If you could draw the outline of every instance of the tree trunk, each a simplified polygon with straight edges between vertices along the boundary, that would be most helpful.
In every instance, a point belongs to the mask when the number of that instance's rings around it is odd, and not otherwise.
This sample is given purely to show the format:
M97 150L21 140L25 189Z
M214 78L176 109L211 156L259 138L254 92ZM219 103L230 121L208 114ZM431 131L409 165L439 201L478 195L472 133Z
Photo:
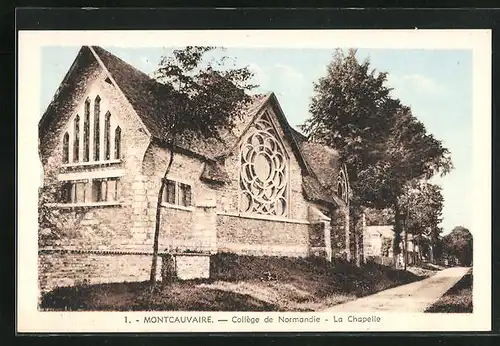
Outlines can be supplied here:
M161 222L161 206L163 199L163 195L166 184L168 174L172 166L174 157L174 150L173 145L170 154L169 162L160 185L160 189L158 195L156 210L156 217L154 238L153 247L153 256L150 275L150 283L153 288L155 286L156 280L157 266L159 241L159 237Z
M351 253L351 259L353 259L355 263L358 268L361 264L361 261L359 245L359 239L358 235L359 231L359 215L358 208L352 207L351 210L352 224L352 229L351 231L353 235L354 245L354 259Z
M350 262L352 258L350 244L350 231L351 233L350 224L350 209L351 208L347 207L343 210L344 216L343 214L344 219L345 235L346 261Z
M409 258L408 249L408 234L407 223L407 219L405 219L404 223L405 227L404 232L404 247L403 245L404 253L404 258L403 256L404 262L404 269L406 272Z

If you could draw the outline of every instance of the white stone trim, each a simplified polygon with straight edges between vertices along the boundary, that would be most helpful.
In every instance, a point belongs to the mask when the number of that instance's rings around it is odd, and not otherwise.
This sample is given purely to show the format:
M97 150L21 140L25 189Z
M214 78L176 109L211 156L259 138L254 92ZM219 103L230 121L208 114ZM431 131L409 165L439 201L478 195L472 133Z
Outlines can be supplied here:
M50 203L44 204L48 207L59 208L71 208L92 207L96 207L117 206L123 206L124 204L118 201L111 201L107 202L95 202L73 203Z
M59 181L66 181L83 180L94 179L107 178L120 177L125 174L125 170L121 169L113 169L111 170L103 170L99 171L81 172L61 173L57 176Z
M174 174L171 174L169 173L166 178L168 180L174 181L188 185L190 185L192 189L193 187L193 181L182 177L180 177ZM163 177L162 178L163 180Z
M269 221L273 221L286 223L301 224L305 224L309 225L311 223L307 220L303 220L286 218L260 214L241 214L229 212L217 212L217 215L226 216L236 217L241 218L253 219Z
M173 209L177 209L192 212L194 211L194 207L192 206L187 207L185 206L175 204L171 204L166 202L162 202L161 205L163 207Z
M112 159L114 160L110 160L104 161L105 160L87 162L83 162L73 163L63 164L62 167L70 167L89 166L97 166L102 165L117 164L122 163L122 160L120 159Z

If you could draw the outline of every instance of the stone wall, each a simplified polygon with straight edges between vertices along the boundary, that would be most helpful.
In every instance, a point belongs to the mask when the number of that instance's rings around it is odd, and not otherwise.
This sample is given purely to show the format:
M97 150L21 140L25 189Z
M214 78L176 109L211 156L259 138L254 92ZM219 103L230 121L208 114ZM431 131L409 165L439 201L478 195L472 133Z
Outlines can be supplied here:
M46 292L57 287L71 286L81 284L93 284L113 282L137 282L149 280L150 271L152 258L150 254L132 253L72 251L40 251L38 258L38 269L40 292Z
M73 93L58 97L58 115L41 130L39 151L44 171L44 185L40 197L45 207L44 211L48 214L53 222L40 231L39 246L43 248L72 249L99 249L152 248L151 231L146 229L148 220L145 190L143 186L145 178L142 174L141 163L150 139L132 108L117 88L106 80L107 74L93 61L89 67L81 71L74 83L75 88ZM77 114L83 115L84 103L87 97L94 101L96 94L101 97L101 113L109 110L113 118L122 129L121 148L121 161L107 164L64 166L62 158L62 138L69 125L68 122ZM123 174L119 179L119 203L112 205L87 205L76 207L59 206L62 183L59 178L59 174L71 174L91 179L97 175L122 170Z
M299 256L304 257L309 255L309 223L295 223L263 219L259 219L220 214L217 217L217 246L219 251L224 252L232 252L240 254L261 255L292 256Z
M176 276L178 279L185 280L201 278L209 278L210 274L210 255L206 254L176 254L174 258L176 272Z
M346 246L350 241L348 227L349 225L347 211L345 208L339 208L332 211L332 215L331 222L331 240L332 256L335 258L340 258L347 259L350 248Z
M200 251L209 252L215 250L215 197L216 191L208 184L200 180L205 163L200 159L175 152L173 164L168 175L168 179L191 185L191 197L192 205L187 207L163 203L162 208L160 243L160 249L178 252L187 251ZM142 166L142 170L146 176L145 191L147 198L147 208L146 213L149 217L148 228L154 230L157 200L162 180L169 161L169 149L161 147L155 144L151 144L146 152Z

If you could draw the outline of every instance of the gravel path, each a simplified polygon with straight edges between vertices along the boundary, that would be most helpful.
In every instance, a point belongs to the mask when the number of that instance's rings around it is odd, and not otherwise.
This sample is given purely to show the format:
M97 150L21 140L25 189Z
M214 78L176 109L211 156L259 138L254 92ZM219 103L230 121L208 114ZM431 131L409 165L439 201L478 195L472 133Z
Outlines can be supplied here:
M435 302L464 276L470 268L458 267L453 267L441 271L429 278L416 282L386 290L375 294L342 304L336 305L325 310L335 312L425 312L423 311Z

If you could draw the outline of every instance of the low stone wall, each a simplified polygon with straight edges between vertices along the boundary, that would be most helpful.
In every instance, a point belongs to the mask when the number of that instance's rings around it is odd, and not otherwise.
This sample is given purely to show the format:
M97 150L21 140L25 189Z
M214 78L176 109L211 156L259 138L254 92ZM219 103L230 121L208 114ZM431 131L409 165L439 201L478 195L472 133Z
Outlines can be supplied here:
M93 284L113 282L123 282L144 281L149 280L151 264L151 255L143 253L86 251L40 250L38 258L38 268L39 288L42 293L58 287L71 286L81 284Z
M310 254L309 233L310 224L305 222L292 222L235 216L226 214L219 214L217 217L217 248L219 252L231 252L246 255L270 255L300 257L305 257Z
M135 282L148 281L150 277L152 254L143 252L78 251L73 250L40 250L38 258L38 276L40 292L44 293L58 287L73 286L83 284L93 284L119 282ZM188 253L171 255L160 254L158 259L157 280L170 280L175 277L182 280L201 278L208 278L210 271L210 254Z
M170 279L169 276L172 275L181 280L185 280L203 278L209 278L210 274L210 254L192 253L187 253L183 254L176 254L163 257L163 266L164 270L163 273L164 279L166 278Z

